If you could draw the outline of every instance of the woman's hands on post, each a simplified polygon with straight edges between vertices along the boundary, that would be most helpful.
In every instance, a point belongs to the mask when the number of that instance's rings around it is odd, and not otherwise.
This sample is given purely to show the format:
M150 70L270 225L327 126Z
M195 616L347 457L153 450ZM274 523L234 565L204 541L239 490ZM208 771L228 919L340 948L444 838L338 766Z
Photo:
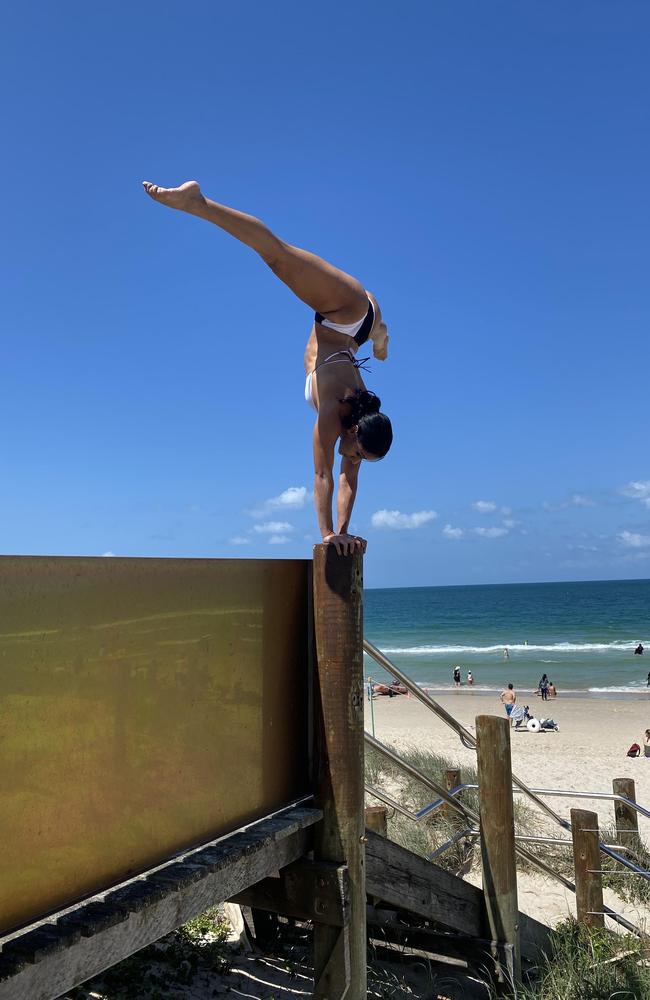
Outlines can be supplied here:
M323 536L323 543L327 545L333 545L339 555L347 555L359 551L365 553L367 546L367 541L359 536L356 536L345 533L332 533Z

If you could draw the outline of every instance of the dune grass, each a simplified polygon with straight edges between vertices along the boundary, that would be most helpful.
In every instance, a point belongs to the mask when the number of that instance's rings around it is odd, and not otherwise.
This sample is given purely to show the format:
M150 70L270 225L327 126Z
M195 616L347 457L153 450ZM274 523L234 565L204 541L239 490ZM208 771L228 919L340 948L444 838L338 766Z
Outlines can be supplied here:
M391 815L389 810L388 830L390 839L421 856L427 856L447 841L462 827L472 826L459 813L447 814L441 809L437 809L427 818L417 823L399 814ZM402 804L415 813L438 797L433 791L417 779L406 774L396 765L373 748L366 748L366 781L380 788L385 788ZM420 747L409 746L400 748L400 757L440 786L445 788L445 770L459 765L445 757ZM480 860L478 851L466 840L454 845L444 854L436 858L436 864L453 871L466 871ZM534 810L524 801L516 799L514 804L516 828L522 832L532 832L537 826ZM479 810L478 791L474 789L465 789L458 795L457 800L477 815ZM477 784L477 769L462 765L462 782L468 784Z
M650 1000L650 969L646 964L642 941L635 936L624 936L607 931L585 928L572 919L562 923L552 932L550 950L541 963L533 982L517 991L518 1000L615 1000Z
M447 818L441 810L436 810L428 820L416 823L400 815L389 816L389 835L391 839L418 854L426 857L449 839L464 821ZM388 787L396 799L415 812L436 798L435 793L416 779L404 774L396 765L372 748L366 748L366 781L378 787ZM602 854L602 870L612 873L603 875L603 885L613 890L625 901L650 906L650 882L640 877L616 875L622 867ZM399 750L403 759L444 788L446 769L458 766L456 762L426 749L408 746ZM574 880L574 860L571 846L525 843L526 850L569 879ZM516 796L514 800L515 827L519 834L536 835L542 828L540 813L522 797ZM479 852L459 843L437 859L436 863L450 870L466 870L469 856L477 866L480 862ZM650 852L639 839L632 854L625 855L646 871L650 871ZM460 793L458 800L477 814L479 810L478 792L473 788ZM462 765L462 781L468 784L477 784L477 769ZM616 843L616 827L602 826L600 839L606 843ZM517 857L518 870L529 872L540 871L532 863ZM570 837L558 829L556 836Z
M644 942L636 936L589 929L570 919L558 925L552 933L549 953L543 960L530 983L517 991L518 1000L650 1000L650 961ZM398 814L389 817L389 837L419 855L426 856L448 840L459 825L437 810L430 819L416 823ZM367 780L379 787L385 787L399 802L416 812L437 796L416 779L403 774L398 767L371 748L367 752ZM618 864L602 854L602 866L604 886L612 889L624 900L650 906L650 883L640 877L622 877L612 873L622 870ZM410 747L400 751L400 756L444 788L444 771L457 765L453 761L424 749ZM575 876L572 846L526 843L526 850L572 881ZM450 870L464 873L480 865L480 850L462 841L436 859L436 863ZM541 828L539 813L522 798L514 798L515 824L518 833L535 835ZM650 853L639 840L630 858L646 871L650 871ZM478 792L472 789L461 792L459 800L478 813ZM476 784L476 769L462 765L462 781L469 784ZM616 843L616 829L601 827L601 841ZM517 864L520 870L537 871L534 865L518 857Z

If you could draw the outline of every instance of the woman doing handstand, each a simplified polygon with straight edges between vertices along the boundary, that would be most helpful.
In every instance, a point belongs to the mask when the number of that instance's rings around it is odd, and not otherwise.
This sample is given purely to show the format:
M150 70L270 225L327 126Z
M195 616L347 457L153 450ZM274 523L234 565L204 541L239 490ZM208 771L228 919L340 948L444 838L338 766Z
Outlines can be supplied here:
M210 221L256 251L278 277L315 312L314 323L305 351L305 399L318 413L313 436L315 505L323 541L334 546L339 554L347 554L357 549L365 552L366 540L347 533L356 494L359 469L362 461L377 461L386 455L393 441L389 418L379 412L380 400L375 394L367 390L360 375L363 360L355 358L358 348L368 340L372 340L374 358L384 361L387 357L388 335L377 300L354 278L312 253L287 244L272 233L259 219L219 204L203 196L197 182L190 181L169 190L144 181L144 189L155 201ZM337 497L337 528L333 529L332 506L334 488L333 471L336 443L342 457Z

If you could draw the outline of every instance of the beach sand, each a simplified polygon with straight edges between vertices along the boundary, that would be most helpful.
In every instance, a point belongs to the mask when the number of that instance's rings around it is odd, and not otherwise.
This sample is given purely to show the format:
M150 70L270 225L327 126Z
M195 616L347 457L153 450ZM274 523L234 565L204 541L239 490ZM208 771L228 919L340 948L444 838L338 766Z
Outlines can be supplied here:
M528 704L532 715L553 717L561 731L536 734L513 731L511 740L513 772L531 787L611 793L613 778L627 777L635 779L637 801L650 810L650 758L643 757L643 733L650 725L650 701L559 698L543 703L536 695L518 697L519 704ZM476 766L476 753L463 747L456 734L413 697L374 698L375 738L396 748L410 745L430 750L449 759L452 765ZM554 880L524 874L519 877L520 909L551 925L575 912L574 895ZM476 714L506 715L497 697L463 688L432 697L473 733ZM588 799L547 798L548 803L562 816L569 820L572 806L598 812L601 827L614 827L613 802ZM650 927L650 913L639 906L624 904L607 889L605 903L635 922ZM646 845L650 845L650 821L640 817L639 832ZM628 758L625 752L634 741L642 747L640 758ZM544 829L555 836L567 836L558 825ZM366 730L371 731L370 707L365 701ZM469 877L480 884L479 872Z

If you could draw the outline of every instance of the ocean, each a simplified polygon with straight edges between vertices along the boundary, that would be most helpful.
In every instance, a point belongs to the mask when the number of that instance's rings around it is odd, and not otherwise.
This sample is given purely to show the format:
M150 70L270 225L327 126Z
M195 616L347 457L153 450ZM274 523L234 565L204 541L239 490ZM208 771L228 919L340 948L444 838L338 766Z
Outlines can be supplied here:
M560 692L594 696L650 697L647 680L650 669L650 580L459 586L365 590L364 599L364 635L419 684L439 691L453 688L452 667L460 664L464 688L468 669L475 675L474 691L500 691L509 681L523 693L535 690L542 673L546 673ZM386 674L366 655L365 675L384 681ZM633 654L639 642L647 649L643 655Z

